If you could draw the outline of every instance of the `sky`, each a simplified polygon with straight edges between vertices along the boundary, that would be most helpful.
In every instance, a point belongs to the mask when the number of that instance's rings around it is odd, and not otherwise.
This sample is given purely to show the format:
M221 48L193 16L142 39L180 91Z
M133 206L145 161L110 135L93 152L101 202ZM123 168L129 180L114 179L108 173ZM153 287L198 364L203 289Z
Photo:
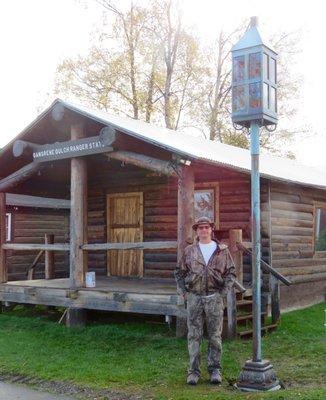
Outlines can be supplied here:
M38 112L53 101L53 84L57 65L66 58L86 53L90 45L91 34L101 19L102 8L93 0L0 0L0 49L1 53L0 74L0 107L2 118L0 126L0 148L15 136L37 116ZM300 137L289 149L296 155L297 160L307 165L326 168L326 127L323 120L325 109L323 94L326 90L325 69L326 54L323 50L323 40L326 36L326 29L322 1L310 0L308 9L306 2L296 2L288 0L249 0L245 1L231 0L225 2L214 0L182 0L182 7L185 23L194 26L202 41L211 41L222 27L226 28L235 26L249 16L258 16L260 28L263 37L280 30L289 32L299 30L301 34L302 50L298 63L295 67L302 75L302 95L300 99L300 122L309 126L311 135L304 139ZM145 5L146 0L137 0ZM119 4L128 1L120 0Z

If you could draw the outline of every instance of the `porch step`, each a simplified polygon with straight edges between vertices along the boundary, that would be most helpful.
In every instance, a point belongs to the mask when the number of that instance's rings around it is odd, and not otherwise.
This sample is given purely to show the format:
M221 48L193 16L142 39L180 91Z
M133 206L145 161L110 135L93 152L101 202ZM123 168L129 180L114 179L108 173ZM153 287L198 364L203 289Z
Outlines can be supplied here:
M237 316L237 323L243 323L248 321L252 321L253 317L253 315L251 312L250 314L246 314L240 315ZM261 314L262 320L263 323L263 320L266 316L267 315L266 312L262 312Z
M251 330L248 330L240 332L237 333L238 337L245 339L250 338L252 337L253 333L253 329L249 329ZM269 332L270 332L276 329L278 325L276 324L269 324L271 325L262 326L261 330L262 334Z

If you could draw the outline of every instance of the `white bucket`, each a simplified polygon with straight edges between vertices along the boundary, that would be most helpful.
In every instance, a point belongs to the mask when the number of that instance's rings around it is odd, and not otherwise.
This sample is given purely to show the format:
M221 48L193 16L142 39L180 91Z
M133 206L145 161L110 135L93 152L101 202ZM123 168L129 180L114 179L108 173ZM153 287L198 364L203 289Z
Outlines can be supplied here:
M96 287L96 282L95 273L93 270L92 272L88 272L85 274L86 280L85 278L87 288L91 288Z

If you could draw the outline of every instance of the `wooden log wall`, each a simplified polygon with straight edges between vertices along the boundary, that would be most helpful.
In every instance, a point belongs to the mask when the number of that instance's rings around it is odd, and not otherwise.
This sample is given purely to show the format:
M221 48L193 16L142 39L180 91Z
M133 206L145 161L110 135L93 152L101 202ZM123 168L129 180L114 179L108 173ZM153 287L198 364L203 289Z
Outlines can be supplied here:
M283 183L271 182L271 226L273 267L277 268L282 274L288 277L296 284L326 280L326 255L314 253L314 201L326 202L326 192L321 190ZM293 285L287 290L291 290Z
M141 190L144 194L144 241L177 240L177 180L173 178L168 178L155 173L128 165L122 166L115 161L97 163L89 170L93 172L89 182L88 217L88 243L101 243L106 242L106 194ZM231 171L227 169L200 165L195 165L195 181L202 188L206 182L219 182L219 230L224 233L226 238L229 229L243 229L243 241L251 241L250 218L251 207L250 194L250 176L236 171ZM176 250L145 250L144 255L144 277L173 278L173 273L177 260ZM88 262L89 270L93 270L100 274L106 274L106 252L98 251L94 252L88 251ZM244 254L244 285L250 284L251 279L251 259ZM269 249L269 236L262 228L262 253L268 263ZM261 187L262 202L266 201L267 186L266 182L262 182ZM268 291L268 274L263 276L265 290Z
M12 212L12 242L17 243L44 243L45 234L53 234L56 243L64 243L69 242L69 210L59 211L48 209L17 208L7 207L7 212ZM37 255L38 251L16 251L8 250L6 260L8 267L8 280L22 280L26 279L26 271ZM55 270L55 277L67 277L69 272L69 265L68 252L55 252L54 256ZM35 269L35 279L45 278L45 274L44 255Z
M140 191L144 193L144 241L177 240L177 183L175 178L168 178L149 171L127 165L123 167L115 161L101 165L101 173L97 172L90 178L89 187L88 212L88 243L102 243L107 241L106 232L107 217L106 212L106 195L110 193L122 193ZM144 250L144 277L150 277L173 278L173 273L177 260L176 249L170 250ZM106 251L88 251L88 262L89 270L97 271L96 273L105 275L107 263Z

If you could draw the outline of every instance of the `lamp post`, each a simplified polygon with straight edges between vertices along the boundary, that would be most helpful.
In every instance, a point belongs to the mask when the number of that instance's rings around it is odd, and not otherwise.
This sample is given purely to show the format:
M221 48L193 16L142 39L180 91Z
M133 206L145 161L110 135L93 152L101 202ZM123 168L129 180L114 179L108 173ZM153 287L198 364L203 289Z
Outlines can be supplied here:
M252 239L253 252L252 261L253 291L253 355L251 360L247 360L235 386L242 391L263 391L280 389L280 385L271 363L267 360L262 358L261 345L261 278L260 261L261 257L260 212L260 185L259 162L259 129L264 126L268 129L274 129L277 123L277 97L276 76L277 54L269 47L264 44L257 28L257 17L252 17L250 26L242 38L232 47L232 120L234 125L243 128L249 128L250 132L251 156L251 205Z

